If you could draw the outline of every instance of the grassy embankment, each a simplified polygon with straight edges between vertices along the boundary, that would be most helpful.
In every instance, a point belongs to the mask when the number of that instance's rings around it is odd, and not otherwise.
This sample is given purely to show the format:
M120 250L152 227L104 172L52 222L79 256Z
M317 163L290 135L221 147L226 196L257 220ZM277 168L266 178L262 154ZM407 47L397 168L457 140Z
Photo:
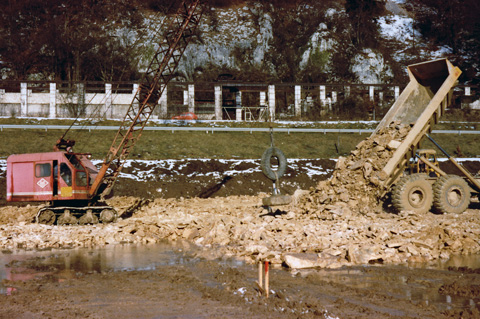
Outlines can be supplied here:
M132 159L170 159L193 158L261 158L262 154L270 145L270 134L266 132L218 132L214 133L196 132L144 131L143 135L135 147L130 157ZM370 134L304 133L284 133L274 132L275 145L281 149L288 158L335 158L346 155L362 140L367 138ZM64 132L59 130L34 130L4 129L0 133L0 158L5 158L11 154L41 152L51 151L56 141ZM92 158L99 159L104 157L114 138L115 131L71 131L66 137L76 140L75 151L92 153ZM432 135L442 147L453 156L458 146L464 157L475 157L480 154L480 135L436 134ZM434 148L429 141L422 146L428 148Z
M260 158L266 148L270 147L270 134L266 132L220 132L210 133L200 132L144 131L143 135L135 147L130 158L135 159L170 159L193 158ZM335 158L346 155L362 140L368 137L369 133L362 134L354 133L350 134L328 133L286 133L274 132L275 145L281 149L288 158ZM42 152L51 151L56 141L65 132L61 130L35 130L7 129L3 128L0 132L0 158L5 158L11 154ZM116 131L98 130L71 130L65 138L76 140L75 152L91 152L94 159L102 159L111 145ZM480 153L480 135L436 134L432 135L442 147L454 157L458 146L464 157L477 157ZM315 122L299 123L293 124L284 124L274 123L273 127L297 127L339 129L374 129L378 123L349 122L337 123ZM73 121L69 119L60 120L38 119L0 118L0 126L8 124L45 125L70 125ZM450 130L480 130L480 122L445 122L436 125L435 129ZM220 123L198 123L194 126L263 127L269 127L269 123L261 122L222 122ZM98 120L90 122L84 120L75 123L80 126L89 125L118 126L120 122ZM159 124L152 121L148 126L177 126L170 124ZM426 148L435 148L428 140L422 146Z

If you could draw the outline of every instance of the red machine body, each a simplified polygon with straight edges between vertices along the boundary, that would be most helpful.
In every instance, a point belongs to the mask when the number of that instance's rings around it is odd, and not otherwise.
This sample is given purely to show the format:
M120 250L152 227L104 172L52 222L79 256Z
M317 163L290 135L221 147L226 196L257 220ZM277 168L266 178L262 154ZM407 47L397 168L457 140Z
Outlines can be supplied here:
M7 160L7 202L16 202L55 201L86 200L90 200L89 190L99 171L88 158L89 154L65 152L66 151L57 151L55 152L23 154L9 156Z

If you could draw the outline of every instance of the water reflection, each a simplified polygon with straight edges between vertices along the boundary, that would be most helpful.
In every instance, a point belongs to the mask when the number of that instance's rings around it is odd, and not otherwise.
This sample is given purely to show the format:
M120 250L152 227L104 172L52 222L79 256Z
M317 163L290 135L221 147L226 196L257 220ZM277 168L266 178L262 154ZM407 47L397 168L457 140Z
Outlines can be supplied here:
M292 275L297 276L321 278L323 281L334 284L341 284L353 288L368 290L380 284L383 285L388 282L388 290L386 294L394 298L408 300L414 303L420 303L426 306L433 305L441 310L446 310L454 308L471 309L480 308L480 297L473 299L456 295L446 295L440 294L438 288L445 283L443 279L428 275L424 272L416 271L414 269L429 269L442 271L452 268L461 268L480 269L480 255L473 255L469 256L455 256L447 261L438 261L427 263L419 263L404 265L379 265L331 270L325 269L309 269L293 271ZM390 271L384 272L369 271L375 267L381 267ZM405 269L415 271L415 274L405 275Z
M14 289L8 285L9 281L23 281L44 276L51 276L55 280L61 281L76 277L80 274L97 273L112 271L153 270L163 266L182 265L192 265L199 260L198 256L199 252L197 248L186 242L171 243L166 242L153 245L115 245L94 249L84 249L37 251L20 251L12 253L0 252L0 294L11 294ZM476 256L456 256L447 261L424 264L414 264L399 266L377 266L343 268L335 270L313 269L294 271L292 275L299 275L305 278L313 278L322 282L342 284L349 287L361 289L368 289L377 285L388 283L388 294L393 298L408 300L428 306L433 305L442 310L457 308L477 308L480 302L480 298L471 298L440 294L438 288L443 282L434 276L428 276L426 272L415 271L413 275L406 272L405 268L412 270L420 268L434 269L442 271L451 267L467 267L473 269L480 269L480 255ZM219 261L234 267L239 266L244 263L234 259ZM372 271L376 267L387 268L387 272ZM202 253L202 259L206 256Z
M152 270L164 265L175 265L192 263L194 258L193 252L194 248L185 243L179 242L175 245L166 242L153 245L115 245L99 248L94 250L90 249L57 250L47 251L20 251L13 253L1 252L0 257L0 294L9 294L13 289L2 283L4 280L11 281L24 281L49 275L53 275L60 280L73 278L78 274L98 273L112 271Z

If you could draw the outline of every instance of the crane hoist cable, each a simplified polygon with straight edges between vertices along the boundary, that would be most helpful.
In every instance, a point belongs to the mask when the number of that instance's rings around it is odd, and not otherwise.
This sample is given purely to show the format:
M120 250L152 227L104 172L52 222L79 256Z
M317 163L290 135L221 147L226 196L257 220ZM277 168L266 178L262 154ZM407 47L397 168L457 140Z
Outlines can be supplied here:
M78 133L75 133L72 139L65 139L66 135L70 132L71 128L77 123L80 117L80 114L77 114L77 116L59 139L58 139L54 148L56 150L65 150L70 147L71 149L75 143L76 136L78 136ZM106 95L100 102L99 104L91 114L86 120L84 124L82 125L82 129L90 122L95 118L98 118L99 111L101 111L102 107L105 103ZM97 93L95 93L93 97L89 101L84 104L89 106L95 97L96 97ZM105 111L104 114L111 108L111 104Z

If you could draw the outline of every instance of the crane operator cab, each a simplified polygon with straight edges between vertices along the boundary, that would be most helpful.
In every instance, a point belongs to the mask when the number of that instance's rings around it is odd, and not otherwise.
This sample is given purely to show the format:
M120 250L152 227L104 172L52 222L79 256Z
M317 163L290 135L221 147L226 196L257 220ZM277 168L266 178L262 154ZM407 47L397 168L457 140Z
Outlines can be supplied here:
M89 189L98 172L97 168L93 164L89 159L90 154L61 151L38 153L14 155L9 156L7 160L7 201L11 202L62 201L85 200L89 200Z

